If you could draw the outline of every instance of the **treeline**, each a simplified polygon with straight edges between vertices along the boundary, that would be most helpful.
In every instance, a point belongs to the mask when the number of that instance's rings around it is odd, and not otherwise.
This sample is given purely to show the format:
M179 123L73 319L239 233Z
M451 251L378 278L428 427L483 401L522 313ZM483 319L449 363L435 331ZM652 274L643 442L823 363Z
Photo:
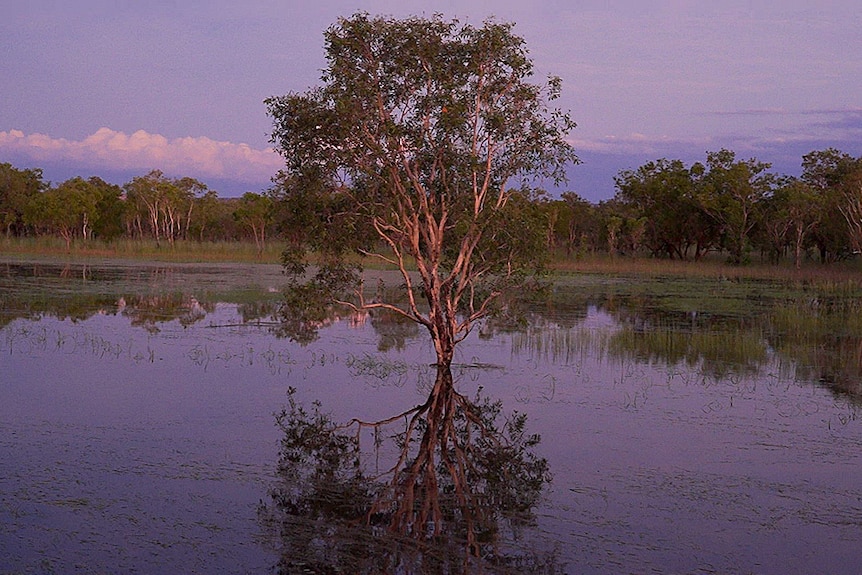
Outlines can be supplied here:
M732 263L746 263L755 251L768 260L776 262L791 254L797 268L809 252L823 263L841 260L862 250L862 161L834 148L804 154L802 161L802 174L798 179L769 172L770 164L753 159L740 160L729 150L707 153L705 162L686 166L681 161L664 159L647 163L636 170L620 172L615 179L617 192L607 207L608 248L612 251L622 250L643 251L654 256L698 260L711 250L726 253Z
M842 260L862 251L862 159L831 148L810 153L802 157L802 175L798 178L771 173L769 164L755 159L739 160L733 151L707 152L705 161L687 165L679 160L658 159L633 170L622 171L615 177L616 193L612 199L594 204L569 191L554 199L541 191L525 190L514 193L512 201L520 206L516 212L543 227L547 250L570 257L599 252L697 261L709 253L723 253L731 263L743 264L755 257L774 262L790 258L798 268L807 257L826 263ZM106 183L98 177L70 179L55 186L43 181L41 169L19 169L5 162L0 165L0 225L7 236L55 235L63 238L69 247L78 238L110 241L117 238L144 239L170 244L179 239L203 241L253 240L262 252L268 237L290 238L299 211L315 211L313 206L297 206L286 200L283 180L264 193L248 192L239 198L221 198L204 184L192 178L168 178L156 170L120 186Z
M259 250L263 251L267 228L273 223L272 201L268 195L249 192L238 198L221 198L203 183L193 178L169 178L156 169L121 186L108 183L98 177L75 177L54 186L43 181L41 169L18 169L6 162L0 165L0 225L8 237L53 235L63 238L69 248L76 239L95 239L110 241L119 238L154 240L158 244L171 244L177 240L220 241L255 239Z
M798 268L807 257L828 264L862 252L862 160L833 148L804 154L800 178L772 173L770 164L754 159L739 160L733 151L707 152L705 161L687 165L680 160L658 159L633 170L620 171L615 178L616 195L608 201L592 204L573 193L563 193L561 199L547 202L550 247L567 253L593 251L684 260L699 260L709 253L723 253L731 264L744 264L756 257L774 264L790 258Z

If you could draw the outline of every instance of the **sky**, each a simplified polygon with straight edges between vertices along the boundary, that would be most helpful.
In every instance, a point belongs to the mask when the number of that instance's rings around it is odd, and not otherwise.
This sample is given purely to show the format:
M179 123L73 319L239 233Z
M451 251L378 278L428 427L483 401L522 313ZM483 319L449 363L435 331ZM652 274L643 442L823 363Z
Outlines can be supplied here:
M325 61L322 32L339 19L359 11L396 17L440 14L479 26L488 18L515 23L515 33L524 38L534 62L537 83L554 74L564 80L559 106L570 111L578 126L569 136L582 163L569 169L569 181L550 192L572 191L595 203L615 195L614 175L660 158L703 162L708 151L732 149L740 160L752 158L771 163L776 174L799 175L803 154L832 147L862 157L862 3L857 0L424 0L184 0L0 0L0 160L21 168L42 168L45 179L55 184L74 176L98 176L117 185L157 168L170 177L195 177L223 196L265 191L282 162L268 141L272 126L263 101L267 98L317 87Z

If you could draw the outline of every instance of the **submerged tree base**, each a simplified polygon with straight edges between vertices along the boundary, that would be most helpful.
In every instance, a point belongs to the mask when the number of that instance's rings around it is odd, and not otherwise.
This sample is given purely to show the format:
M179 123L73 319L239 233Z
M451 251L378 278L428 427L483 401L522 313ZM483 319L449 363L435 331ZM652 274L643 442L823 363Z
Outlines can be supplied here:
M516 542L522 529L534 523L533 509L550 477L546 460L532 453L540 438L525 432L526 416L516 413L500 422L501 403L468 398L456 391L449 367L438 367L435 384L426 402L383 421L366 422L355 419L344 425L338 424L315 403L310 412L298 404L291 389L289 407L277 417L283 435L278 466L278 481L270 492L270 502L261 505L260 517L268 537L281 554L278 570L282 573L443 574L458 573L562 573L553 553L545 556L518 548ZM369 458L390 460L383 472L372 472ZM361 439L366 431L372 431L373 444L363 449Z

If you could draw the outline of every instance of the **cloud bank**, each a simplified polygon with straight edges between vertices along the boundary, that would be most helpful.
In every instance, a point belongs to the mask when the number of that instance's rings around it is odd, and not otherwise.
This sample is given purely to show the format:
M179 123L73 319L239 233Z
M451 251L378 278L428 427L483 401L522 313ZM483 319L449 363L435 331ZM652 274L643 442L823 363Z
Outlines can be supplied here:
M246 144L218 141L205 137L186 137L171 139L141 130L130 135L104 127L82 140L70 140L37 133L27 135L18 130L0 131L0 154L42 163L74 165L96 170L147 172L156 168L168 174L194 177L205 181L209 179L227 180L257 184L268 181L284 165L282 160L273 149L255 149Z

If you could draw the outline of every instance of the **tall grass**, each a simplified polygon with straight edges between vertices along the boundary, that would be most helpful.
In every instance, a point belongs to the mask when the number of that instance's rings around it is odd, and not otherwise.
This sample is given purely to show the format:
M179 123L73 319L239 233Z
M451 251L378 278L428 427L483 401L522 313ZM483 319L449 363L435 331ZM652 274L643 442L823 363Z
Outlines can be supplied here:
M627 274L649 276L673 276L711 278L730 280L762 280L790 282L803 287L809 285L840 290L851 288L855 289L862 288L862 261L850 261L827 264L808 262L798 271L791 263L774 264L756 263L740 266L726 263L721 257L705 258L698 262L638 257L612 257L605 254L596 254L575 259L555 258L550 267L554 271L564 273L590 273L614 275Z
M185 240L176 241L172 244L165 242L158 244L151 240L136 240L122 239L106 242L95 240L76 240L68 250L65 242L57 238L47 237L29 238L0 238L0 254L42 257L52 257L75 260L102 259L123 259L155 261L200 263L254 263L279 264L282 247L280 243L273 242L268 244L263 252L259 253L257 247L253 242L237 241L204 242Z

